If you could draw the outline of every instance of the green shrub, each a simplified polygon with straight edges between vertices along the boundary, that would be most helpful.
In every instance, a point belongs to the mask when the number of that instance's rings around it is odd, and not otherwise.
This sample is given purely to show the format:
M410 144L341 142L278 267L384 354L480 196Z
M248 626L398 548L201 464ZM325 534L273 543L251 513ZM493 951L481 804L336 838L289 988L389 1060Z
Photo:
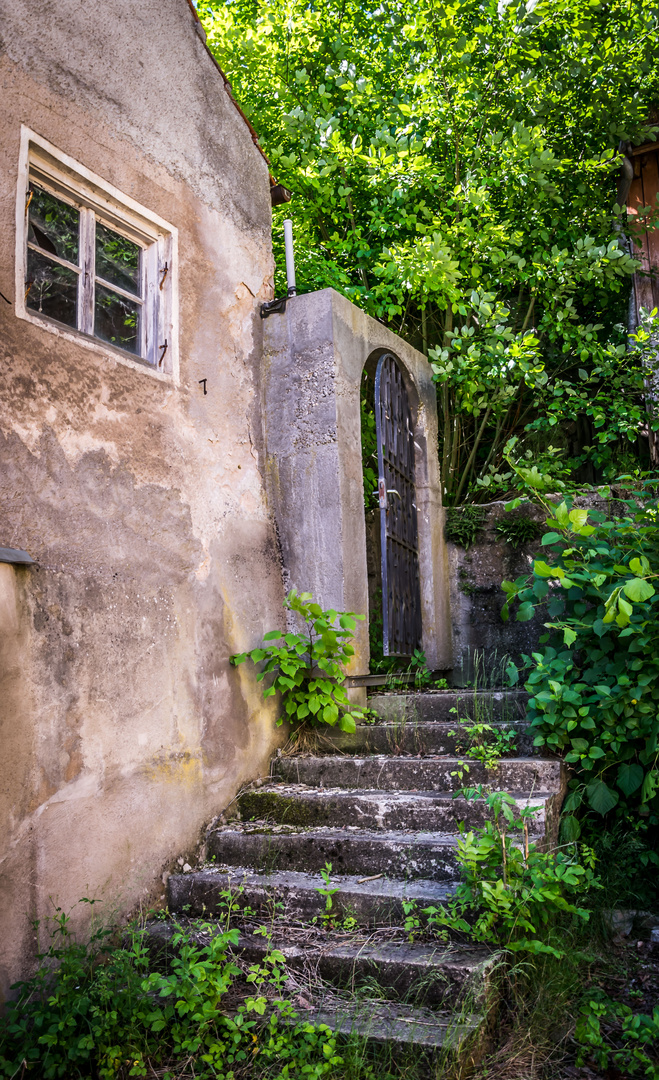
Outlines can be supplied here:
M497 536L501 538L505 543L514 548L518 548L537 539L540 532L540 527L538 522L524 515L520 515L503 520L497 524L496 529Z
M336 1040L327 1027L297 1020L290 1003L281 997L282 974L276 950L249 971L243 993L226 1008L224 1002L240 973L228 948L240 937L237 928L218 932L217 926L195 925L195 932L204 931L205 944L200 944L189 929L177 928L166 960L151 956L143 930L126 930L122 947L111 947L109 930L96 931L85 945L77 943L68 929L68 917L58 909L48 950L40 955L36 975L12 988L18 993L0 1022L0 1076L33 1076L42 1080L107 1080L154 1075L154 1066L170 1066L157 1074L165 1077L179 1075L181 1062L192 1066L198 1080L246 1075L245 1068L251 1077L302 1076L315 1080L335 1073L342 1060L336 1053ZM274 987L274 1001L263 995L268 986Z
M565 808L573 813L583 800L602 816L618 806L623 813L633 812L650 817L655 825L659 808L659 601L653 582L659 575L659 516L657 499L642 491L625 499L623 516L609 519L602 511L572 508L569 499L553 509L542 543L548 555L535 559L532 577L502 583L508 597L502 615L507 619L512 601L518 601L517 620L531 620L539 606L546 607L549 634L541 640L545 649L532 655L526 687L530 691L529 717L536 734L535 743L562 755L577 775ZM575 818L563 824L566 837L575 839L579 832Z
M464 833L459 840L457 858L461 868L461 880L457 887L455 899L448 908L425 908L429 926L437 928L446 927L467 933L475 940L503 946L512 951L535 954L546 953L560 959L563 950L552 931L557 919L573 915L586 922L590 912L574 904L574 898L597 886L593 868L592 853L585 849L580 862L576 843L550 852L541 851L529 838L529 826L532 822L533 810L527 807L520 811L514 798L504 792L484 793L483 787L461 789L467 799L484 798L493 815L484 827Z
M233 656L230 661L237 666L250 658L255 664L265 660L265 665L257 675L258 682L274 672L274 679L264 691L264 698L281 691L283 712L276 723L288 720L293 727L321 724L337 725L344 731L353 732L363 716L362 710L353 709L342 685L345 679L343 667L355 653L351 642L357 620L365 617L350 612L324 611L314 602L310 593L298 593L293 588L284 601L284 608L298 614L306 624L306 633L271 631L264 636L264 642L279 641L283 644L268 644L248 652Z

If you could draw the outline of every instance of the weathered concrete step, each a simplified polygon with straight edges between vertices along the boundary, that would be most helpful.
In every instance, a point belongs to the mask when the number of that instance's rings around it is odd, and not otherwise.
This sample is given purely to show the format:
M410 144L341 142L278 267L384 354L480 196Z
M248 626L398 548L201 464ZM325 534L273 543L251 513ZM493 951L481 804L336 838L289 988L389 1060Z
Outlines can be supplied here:
M342 788L322 789L300 785L279 785L252 790L242 795L238 803L244 821L253 818L300 826L337 826L348 825L381 830L409 829L436 832L453 832L463 821L468 829L482 826L491 814L484 800L468 800L445 792L349 791ZM535 809L534 826L538 832L544 829L546 801L554 797L541 798L513 792L520 809L529 806Z
M343 732L324 725L315 730L315 753L322 754L341 752L355 754L447 754L454 755L465 752L471 741L465 725L447 721L410 720L402 723L382 721L371 724L360 724L354 733ZM491 727L515 731L515 741L511 750L518 757L543 756L537 748L533 746L534 733L529 731L526 721L492 722Z
M208 850L218 863L229 866L250 866L261 871L273 870L319 870L330 862L335 873L369 876L381 873L398 878L428 877L434 880L455 881L459 873L456 858L457 836L436 833L371 831L349 827L304 829L285 826L269 826L265 821L239 827L225 826L211 833L208 842Z
M501 759L495 768L487 768L477 761L452 757L398 758L387 755L375 755L367 757L335 756L309 756L279 757L274 763L275 772L289 783L336 788L400 791L455 791L464 785L473 786L485 783L490 789L551 794L560 790L562 764L558 759L524 758Z
M294 944L274 938L269 943L260 935L242 933L237 948L244 958L254 963L262 960L271 949L277 949L284 955L287 967L297 970L315 970L325 980L339 987L354 991L363 978L375 978L380 986L395 990L401 997L412 993L418 1004L440 1005L468 991L472 1001L486 999L489 979L500 961L500 955L485 949L465 946L446 946L392 942L377 943L370 937L353 933L346 943L317 942L306 945Z
M318 892L326 886L319 874L296 871L281 871L265 874L237 865L228 872L213 867L186 874L171 875L167 881L169 911L197 916L212 916L226 911L228 896L235 907L248 907L252 910L289 921L309 921L325 911L325 898ZM446 904L454 894L454 885L423 879L405 880L380 876L374 880L362 881L360 875L343 875L332 873L330 886L338 890L333 897L333 907L339 918L351 917L364 926L379 926L401 925L404 917L403 902L413 902L419 909Z
M461 720L487 722L524 720L529 696L526 691L505 690L457 691L432 691L409 693L398 692L377 694L369 697L368 702L370 708L383 718L391 722L428 721L445 721L457 723Z
M484 1021L479 1014L456 1017L455 1013L448 1011L442 1013L419 1007L415 1008L394 1003L363 1000L355 1003L319 1005L304 1014L304 1018L315 1024L325 1024L339 1036L348 1037L358 1036L371 1043L383 1045L392 1044L400 1050L416 1050L431 1054L448 1049L461 1057L467 1046L470 1060L479 1060L481 1052L472 1052L471 1045L478 1044Z
M484 948L466 945L412 944L402 941L377 941L379 932L359 931L340 933L321 926L305 930L302 944L287 940L285 927L280 938L276 932L266 940L261 933L243 932L232 950L249 963L260 963L275 949L284 956L286 968L312 976L314 984L318 976L337 987L354 993L366 979L375 979L380 986L418 1004L438 1006L468 993L470 1005L484 1005L490 995L492 977L499 965L502 954ZM147 925L148 940L159 946L168 946L177 930L176 923L157 921ZM213 924L203 923L203 935L214 932ZM217 925L217 933L223 933L225 926L223 921Z

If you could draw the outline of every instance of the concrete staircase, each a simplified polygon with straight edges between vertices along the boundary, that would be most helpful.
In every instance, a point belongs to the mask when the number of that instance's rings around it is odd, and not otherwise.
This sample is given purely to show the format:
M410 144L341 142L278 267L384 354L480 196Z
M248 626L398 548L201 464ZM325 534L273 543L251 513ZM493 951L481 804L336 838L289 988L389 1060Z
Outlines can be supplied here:
M474 828L485 821L485 804L452 797L463 784L486 783L491 790L507 790L523 805L533 805L536 839L553 837L565 785L559 760L535 756L523 722L526 695L519 692L381 694L368 702L381 718L349 735L329 729L314 734L296 754L279 754L272 762L271 775L242 793L233 808L234 818L221 817L207 835L208 865L191 872L172 875L168 881L170 912L209 920L226 909L228 895L242 912L240 951L243 961L259 962L270 946L284 953L289 978L286 987L305 1017L377 1042L410 1046L422 1054L461 1051L473 1056L483 1040L496 1002L496 971L502 958L488 949L457 940L428 941L417 923L417 941L403 927L406 915L422 924L421 910L447 902L459 880L456 850L459 822ZM466 742L464 726L478 717L517 730L517 752L489 770L457 752ZM326 883L319 872L330 864L331 911L326 913ZM271 931L271 943L254 931L265 922ZM469 763L469 774L458 780L461 760ZM161 923L153 932L166 936L169 928Z

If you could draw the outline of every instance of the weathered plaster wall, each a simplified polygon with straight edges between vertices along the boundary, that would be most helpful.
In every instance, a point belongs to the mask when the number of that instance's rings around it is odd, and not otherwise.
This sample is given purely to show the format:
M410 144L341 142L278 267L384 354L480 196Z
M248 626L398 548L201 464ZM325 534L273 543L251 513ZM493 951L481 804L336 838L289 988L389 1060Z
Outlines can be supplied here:
M26 548L39 564L33 568L0 566L0 994L25 967L33 944L30 920L85 896L103 898L106 911L125 911L151 896L170 860L194 848L202 825L229 802L241 780L264 768L273 743L273 715L246 668L231 669L228 655L253 645L281 619L281 577L275 535L268 519L259 462L258 362L261 330L257 304L272 293L268 169L205 51L186 0L104 0L0 0L0 290L11 303L0 298L0 545ZM20 129L23 123L179 229L180 385L164 382L16 318L13 305L16 192Z

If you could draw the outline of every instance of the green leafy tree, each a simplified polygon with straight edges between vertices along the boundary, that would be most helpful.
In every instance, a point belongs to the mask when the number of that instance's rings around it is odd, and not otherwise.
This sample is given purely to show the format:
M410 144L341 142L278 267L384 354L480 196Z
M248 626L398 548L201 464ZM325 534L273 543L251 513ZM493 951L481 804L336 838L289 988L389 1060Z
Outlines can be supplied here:
M288 207L296 230L298 282L303 291L333 286L430 354L438 384L442 472L447 501L488 496L503 486L504 452L511 438L518 440L516 453L538 454L552 440L574 468L603 476L615 468L623 449L633 454L644 423L642 358L627 354L625 321L630 278L637 264L631 256L616 198L621 142L655 138L647 119L659 95L659 10L653 0L538 0L525 3L490 0L314 1L200 0L199 9L214 51L260 135L278 179L295 193ZM655 207L644 219L655 222Z

